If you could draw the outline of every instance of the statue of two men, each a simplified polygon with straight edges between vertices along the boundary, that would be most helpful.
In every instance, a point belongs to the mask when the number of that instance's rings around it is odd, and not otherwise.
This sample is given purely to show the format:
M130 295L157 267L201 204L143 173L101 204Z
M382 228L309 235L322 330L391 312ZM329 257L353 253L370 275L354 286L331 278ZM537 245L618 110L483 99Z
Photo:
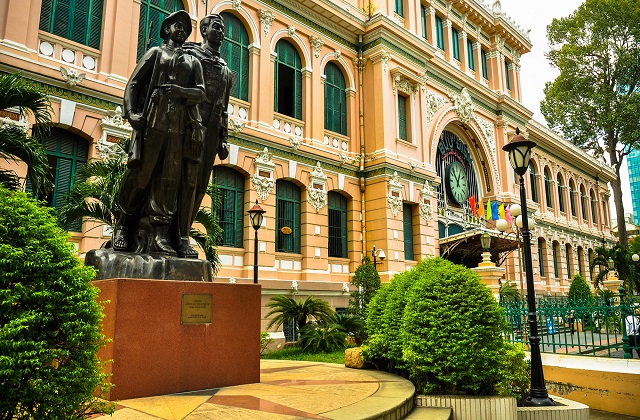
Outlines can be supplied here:
M163 44L147 51L134 70L126 87L124 97L124 114L134 129L126 170L118 197L121 213L113 236L113 248L118 251L128 251L186 258L197 258L199 253L189 244L189 231L206 191L216 154L223 160L227 157L227 109L232 79L232 74L218 53L224 37L224 23L220 15L208 15L201 21L202 45L184 42L191 33L191 19L185 11L179 11L167 16L160 28Z

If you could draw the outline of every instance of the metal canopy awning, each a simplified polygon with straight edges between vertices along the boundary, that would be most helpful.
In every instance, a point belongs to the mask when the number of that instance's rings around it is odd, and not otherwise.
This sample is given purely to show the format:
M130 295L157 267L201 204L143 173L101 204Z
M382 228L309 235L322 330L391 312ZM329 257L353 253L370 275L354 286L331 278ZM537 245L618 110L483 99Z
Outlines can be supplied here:
M440 252L440 256L455 263L464 265L470 268L477 267L482 260L482 248L480 240L481 235L486 232L491 236L491 243L490 248L491 256L491 260L500 266L511 252L519 248L520 242L512 235L507 236L496 231L481 229L474 229L447 237L439 239Z

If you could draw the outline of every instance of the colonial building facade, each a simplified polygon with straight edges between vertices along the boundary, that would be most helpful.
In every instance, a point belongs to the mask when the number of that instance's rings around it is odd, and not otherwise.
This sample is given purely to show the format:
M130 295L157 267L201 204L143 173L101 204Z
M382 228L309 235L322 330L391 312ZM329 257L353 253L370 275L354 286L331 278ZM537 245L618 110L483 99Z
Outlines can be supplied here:
M480 260L479 233L489 229L494 237L493 258L506 268L506 278L517 281L521 269L517 231L509 235L497 233L494 221L481 211L488 200L506 205L519 202L518 182L502 148L512 138L517 127L537 144L526 180L529 210L535 221L532 238L536 293L566 294L572 276L578 272L590 280L588 265L594 248L611 239L607 183L615 176L612 169L532 120L532 113L521 104L520 57L532 48L527 33L502 12L499 0L489 6L480 0L310 1L274 0L5 0L0 11L0 72L22 72L49 93L54 108L54 127L45 143L54 170L55 186L50 205L59 206L73 181L74 170L84 162L104 156L110 145L132 132L119 110L126 79L147 47L160 43L158 29L164 16L182 8L190 14L194 28L207 13L222 13L227 27L222 56L237 76L229 108L230 156L215 165L214 178L224 196L220 217L225 234L219 252L223 264L215 281L252 282L255 238L246 212L257 200L266 213L259 235L259 276L265 304L272 294L321 297L337 308L347 306L350 279L365 255L370 255L374 245L387 255L377 266L383 282L426 257L440 255L474 267ZM88 220L70 236L81 254L109 240L110 231ZM15 111L5 110L2 119L3 125L19 119ZM191 40L198 41L201 35L194 29Z

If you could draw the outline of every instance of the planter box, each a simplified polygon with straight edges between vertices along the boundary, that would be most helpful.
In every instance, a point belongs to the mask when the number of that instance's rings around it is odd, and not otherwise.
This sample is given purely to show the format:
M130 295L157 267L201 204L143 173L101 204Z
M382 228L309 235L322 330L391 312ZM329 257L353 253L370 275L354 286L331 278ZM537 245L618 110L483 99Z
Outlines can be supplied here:
M552 395L553 400L560 405L549 407L517 407L515 398L508 397L480 397L476 396L418 395L416 399L416 406L433 407L450 407L452 411L452 420L476 420L480 419L503 420L589 420L589 406Z
M416 397L416 406L437 407L451 407L453 412L452 420L477 420L481 419L504 420L517 420L517 406L515 398L509 397L456 396L452 395L420 395Z

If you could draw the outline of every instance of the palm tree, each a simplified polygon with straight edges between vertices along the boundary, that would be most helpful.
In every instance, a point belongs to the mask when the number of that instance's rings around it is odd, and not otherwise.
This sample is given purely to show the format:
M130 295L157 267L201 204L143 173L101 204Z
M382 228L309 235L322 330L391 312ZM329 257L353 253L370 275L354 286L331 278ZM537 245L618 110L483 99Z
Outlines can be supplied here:
M279 328L285 321L291 321L296 322L298 331L304 327L311 318L315 320L324 322L329 325L333 322L334 316L334 311L326 301L308 296L304 301L300 300L297 301L287 296L281 295L273 296L267 306L272 309L266 314L265 319L275 314L278 314L270 320L267 326L267 330L274 325Z
M520 301L521 297L520 293L515 285L508 281L504 283L500 283L499 294L499 300L501 304L505 302L514 301Z
M99 226L107 224L114 230L121 211L117 202L118 195L126 167L126 159L130 140L126 139L113 145L110 152L104 159L91 161L79 167L76 173L75 181L65 198L63 206L59 209L56 215L60 225L67 230L75 223L82 222L84 218L97 222ZM217 187L211 183L206 190L212 201L212 210L201 208L197 214L195 221L204 228L204 232L195 228L191 229L190 235L203 250L205 257L211 264L214 272L218 271L221 264L217 252L217 245L222 237L222 232L217 219L217 211L220 207L220 200Z
M0 75L0 110L12 108L17 108L22 118L32 114L36 122L33 126L31 137L20 125L10 124L0 126L0 158L13 163L24 162L27 166L27 177L31 184L34 192L38 197L43 198L52 187L52 183L49 177L49 167L47 155L41 144L40 140L48 132L52 109L47 95L37 87L19 74ZM17 190L22 188L19 178L14 171L7 169L0 169L0 183L10 189Z
M606 279L609 272L609 259L613 260L614 268L617 272L619 279L624 280L625 287L629 290L633 290L640 291L640 285L638 269L631 259L632 253L618 244L615 244L612 248L598 247L594 250L595 255L590 264L590 270L593 270L596 266L600 266L600 270L596 276L594 282L594 287L598 288L602 282Z

